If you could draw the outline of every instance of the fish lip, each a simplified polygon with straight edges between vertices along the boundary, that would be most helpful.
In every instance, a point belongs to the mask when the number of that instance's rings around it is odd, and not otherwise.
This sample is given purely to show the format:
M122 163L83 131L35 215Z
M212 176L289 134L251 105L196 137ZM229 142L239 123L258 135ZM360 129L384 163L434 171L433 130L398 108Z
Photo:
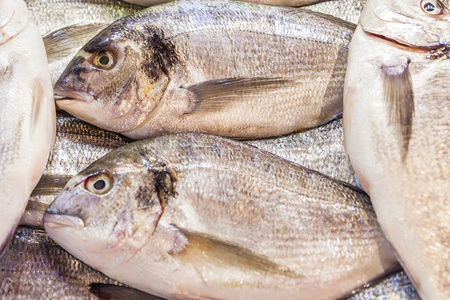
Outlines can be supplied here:
M448 47L448 45L444 44L438 44L427 46L421 46L412 44L402 41L395 39L379 34L364 30L366 33L377 38L384 40L388 42L393 43L400 46L412 49L422 50L425 51L429 51L436 50L442 47Z
M70 227L76 229L81 229L85 227L84 221L80 218L75 216L57 212L47 211L46 211L43 217L43 223L45 228L54 229L58 229L64 227Z
M87 102L93 101L94 97L88 93L76 91L68 91L58 86L55 86L54 91L54 97L56 102L68 100L77 100Z

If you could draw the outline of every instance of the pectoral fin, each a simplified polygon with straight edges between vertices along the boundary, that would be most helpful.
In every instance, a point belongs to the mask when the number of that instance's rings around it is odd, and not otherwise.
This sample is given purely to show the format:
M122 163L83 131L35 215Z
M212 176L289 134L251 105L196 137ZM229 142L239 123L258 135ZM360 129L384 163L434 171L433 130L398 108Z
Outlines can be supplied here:
M412 131L412 125L414 114L414 97L411 76L409 70L409 60L405 65L393 66L383 66L382 69L384 76L384 99L388 108L389 124L394 126L402 149L401 150L402 162L406 159L409 147L409 143Z
M256 253L251 250L244 248L239 245L210 236L210 235L177 227L180 232L186 237L187 243L183 250L173 254L179 256L192 263L204 264L217 266L221 268L227 266L260 273L272 273L289 277L303 277L303 275L298 274L286 267L275 263L265 256Z
M255 77L257 78L229 78L206 81L187 87L193 96L189 111L186 113L209 112L219 111L223 109L237 101L242 101L253 97L257 100L259 95L264 95L271 91L279 89L291 81L283 79L277 77L273 78Z
M133 288L111 284L97 283L91 283L89 286L89 291L96 296L101 299L108 300L117 300L121 299L136 300L163 300L165 299L144 292Z

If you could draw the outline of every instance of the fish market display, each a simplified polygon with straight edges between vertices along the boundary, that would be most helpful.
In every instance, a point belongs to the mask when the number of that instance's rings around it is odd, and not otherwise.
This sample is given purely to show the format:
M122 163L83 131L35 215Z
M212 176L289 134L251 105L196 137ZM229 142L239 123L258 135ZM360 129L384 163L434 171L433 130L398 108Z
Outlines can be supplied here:
M46 233L42 231L23 227L19 227L14 235L14 237L5 254L0 260L0 299L99 299L95 295L89 292L89 283L118 284L119 283L105 276L99 272L87 266L69 254L48 237Z
M449 43L450 35L449 2L429 0L396 2L384 0L369 0L361 17L360 24L352 41L345 89L344 122L345 144L353 166L364 188L370 195L381 226L394 247L404 267L422 298L427 299L450 299L450 158L448 154L450 147L450 94L447 87L450 77Z
M40 34L45 35L56 30L72 25L85 25L93 23L112 23L118 19L136 12L143 7L116 0L25 0L25 1L39 28Z
M25 4L22 0L2 0L0 6L0 135L0 257L12 236L26 205L27 200L42 174L50 151L54 141L55 129L55 108L44 46L40 35Z
M101 128L121 133L135 139L172 132L198 131L238 138L254 138L280 135L323 124L341 114L343 85L346 65L347 48L355 26L332 17L290 8L267 6L235 1L212 1L186 0L155 6L115 22L86 44L67 68L55 86L55 93L62 97L57 102L59 107L80 118Z
M354 172L345 151L344 147L342 119L338 119L320 127L301 132L280 137L267 139L249 140L245 142L258 148L275 154L283 158L294 162L307 168L314 170L331 177L351 184L356 186L357 184Z
M305 8L314 11L326 14L332 15L339 18L352 23L357 24L365 4L368 0L331 0L319 3L303 7Z
M396 267L397 263L392 250L381 232L367 196L359 190L245 144L213 136L189 133L174 135L168 135L126 145L111 152L71 179L44 215L44 227L55 241L83 261L107 275L128 285L156 295L171 298L273 299L275 295L284 299L332 299L345 295L354 289Z
M372 300L376 299L403 300L421 300L404 271L402 271L389 276L378 283L365 289L361 292L353 296L348 300Z

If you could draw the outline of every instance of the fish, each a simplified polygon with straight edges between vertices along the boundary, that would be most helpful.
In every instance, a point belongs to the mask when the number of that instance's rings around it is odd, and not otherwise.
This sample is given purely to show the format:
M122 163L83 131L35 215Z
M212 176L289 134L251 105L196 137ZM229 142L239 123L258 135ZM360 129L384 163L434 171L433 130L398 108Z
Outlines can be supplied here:
M83 120L104 129L120 133L132 139L141 139L167 133L197 131L241 139L276 136L317 126L337 117L342 113L343 84L348 47L355 25L332 17L292 8L266 6L236 1L213 1L187 0L152 6L131 16L120 19L98 34L81 49L58 80L54 88L58 107Z
M322 13L331 15L352 23L357 24L361 15L363 9L367 1L368 0L334 0L332 1L327 1L314 4L305 7L303 8Z
M87 299L91 300L100 299L89 291L89 284L94 283L101 284L121 285L120 283L109 278L79 261L56 244L44 231L25 227L18 227L5 254L0 260L0 299Z
M422 299L450 299L450 159L448 154L450 147L450 95L448 87L450 76L449 44L450 34L449 2L431 0L394 2L377 0L368 0L351 44L344 93L344 133L345 147L355 171L364 189L370 196L382 228L398 254L399 259Z
M338 119L322 126L305 131L275 138L251 140L243 140L248 144L277 155L283 158L310 169L314 170L338 180L357 186L360 185L356 177L344 148L343 129L343 123L342 119Z
M182 133L162 136L129 144L112 151L72 178L46 211L43 220L45 229L58 244L84 262L108 276L132 287L154 295L171 299L274 299L335 299L372 280L398 268L395 255L380 229L368 197L361 190L243 143L215 136L196 133Z
M357 293L347 300L357 300L378 299L401 300L421 300L409 279L404 271L401 271L388 276L377 283L369 285L369 286L362 290L354 292Z
M86 25L94 23L102 23L109 24L120 18L130 15L143 8L142 6L135 5L116 0L24 0L35 21L38 26L40 33L44 36L56 30L73 25Z
M2 197L0 204L0 256L2 255L13 235L31 193L41 176L54 141L55 129L55 108L43 41L23 1L19 0L5 0L0 3L0 130L0 193Z

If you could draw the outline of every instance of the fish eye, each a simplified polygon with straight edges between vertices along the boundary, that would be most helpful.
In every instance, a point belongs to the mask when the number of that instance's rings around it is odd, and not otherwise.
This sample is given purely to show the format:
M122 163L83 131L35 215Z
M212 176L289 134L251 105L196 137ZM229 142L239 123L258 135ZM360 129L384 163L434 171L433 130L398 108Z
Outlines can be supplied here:
M101 173L101 174L94 175L89 177L85 180L84 185L85 189L90 192L95 194L102 195L107 193L112 189L113 185L113 179L110 175L105 173Z
M107 50L105 50L98 52L94 57L92 63L94 67L105 70L109 70L113 68L114 67L116 63L116 59L113 53Z
M424 12L431 15L437 15L442 13L442 8L440 4L437 0L422 0L421 3L421 7Z

